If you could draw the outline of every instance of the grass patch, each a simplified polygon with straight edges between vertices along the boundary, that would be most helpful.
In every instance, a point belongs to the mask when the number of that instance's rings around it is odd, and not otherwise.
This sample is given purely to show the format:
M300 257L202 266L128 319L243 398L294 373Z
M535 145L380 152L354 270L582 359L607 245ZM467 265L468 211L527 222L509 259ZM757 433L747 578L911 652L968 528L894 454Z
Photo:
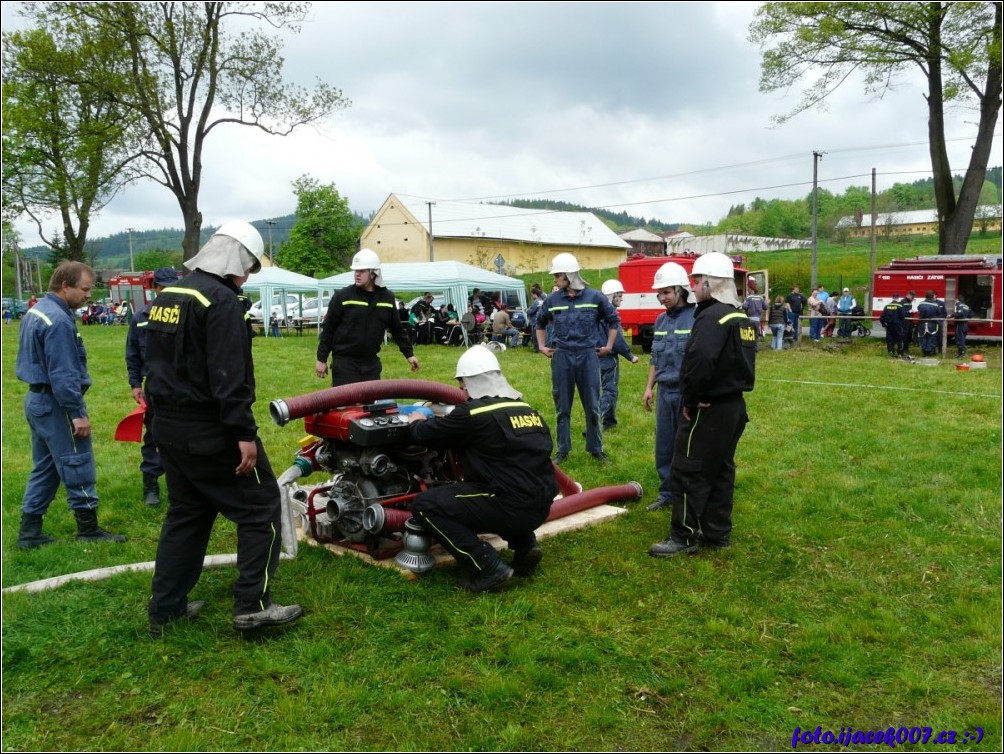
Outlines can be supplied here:
M640 407L648 363L621 365L620 425L604 437L613 466L598 466L583 450L581 409L572 415L573 452L566 468L585 488L637 480L646 497L613 521L546 540L540 574L501 594L470 595L454 589L452 569L437 569L413 583L390 571L308 547L278 569L275 597L304 605L307 616L289 629L257 638L242 637L230 627L232 568L207 569L192 596L210 602L203 617L155 642L145 635L150 573L135 573L35 594L11 593L3 597L3 734L5 750L88 750L788 750L793 730L930 726L937 730L985 730L977 751L1001 749L1001 351L985 348L989 369L958 373L950 361L929 368L887 359L882 341L862 339L848 345L759 353L756 390L747 398L751 420L738 451L734 546L726 551L664 561L648 557L647 546L668 533L669 513L644 511L658 487L653 458L654 418ZM123 357L125 327L81 327L96 385L88 395L98 463L101 524L130 536L127 544L74 542L74 525L61 492L46 518L46 530L60 542L33 552L15 549L20 500L30 467L29 436L20 407L26 387L14 378L17 325L3 327L2 582L4 586L110 565L153 560L163 512L142 505L138 445L113 441L114 425L132 408ZM303 432L300 421L280 429L268 418L268 402L326 387L313 374L313 336L255 340L261 434L276 471L287 468ZM508 351L500 356L510 381L554 424L548 362L530 352ZM422 378L450 383L460 349L418 347ZM221 519L210 542L210 553L234 552L234 527ZM407 364L392 346L384 348L385 378L407 378Z

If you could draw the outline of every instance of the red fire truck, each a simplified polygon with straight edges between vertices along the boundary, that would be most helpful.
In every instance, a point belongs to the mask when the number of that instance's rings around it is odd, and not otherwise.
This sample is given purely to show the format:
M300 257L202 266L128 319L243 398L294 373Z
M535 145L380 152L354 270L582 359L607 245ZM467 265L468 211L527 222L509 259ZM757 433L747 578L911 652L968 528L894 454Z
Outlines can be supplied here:
M156 297L152 287L153 271L144 271L142 272L130 272L114 276L109 279L109 297L116 304L122 301L128 301L132 312L136 312L142 310L144 306Z
M658 302L657 293L651 286L656 272L666 262L677 262L689 274L698 255L692 254L652 257L636 254L619 265L618 278L625 290L621 306L618 310L625 335L630 336L632 345L639 346L647 353L651 348L653 327L656 319L666 309ZM766 269L750 272L742 268L742 257L733 257L737 292L741 301L745 296L748 280L755 281L759 292L766 297L769 293L769 282Z
M893 261L877 269L873 281L872 314L876 319L895 294L901 297L911 290L915 291L914 312L928 290L932 290L939 299L943 300L949 315L953 311L957 294L963 294L966 302L973 312L973 319L969 325L968 339L1000 342L1002 338L1002 255L933 255ZM948 326L949 336L954 332L954 323L949 319Z

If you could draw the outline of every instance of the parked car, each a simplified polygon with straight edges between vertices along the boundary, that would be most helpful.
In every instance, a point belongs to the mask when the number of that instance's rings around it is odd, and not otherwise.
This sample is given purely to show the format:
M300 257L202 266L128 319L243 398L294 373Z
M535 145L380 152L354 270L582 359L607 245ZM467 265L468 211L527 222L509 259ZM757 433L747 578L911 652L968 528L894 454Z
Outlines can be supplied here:
M308 325L318 323L324 319L330 301L330 297L322 297L319 305L317 298L311 298L304 301L302 312L295 309L290 313L290 318L294 326Z
M274 303L271 308L271 315L283 320L298 315L301 300L305 309L308 305L307 301L316 301L308 295L310 294L301 293L297 294L293 293L286 293L286 304L285 313L282 305L280 296L276 294L273 298ZM247 314L251 319L263 323L262 304L260 299L253 303Z

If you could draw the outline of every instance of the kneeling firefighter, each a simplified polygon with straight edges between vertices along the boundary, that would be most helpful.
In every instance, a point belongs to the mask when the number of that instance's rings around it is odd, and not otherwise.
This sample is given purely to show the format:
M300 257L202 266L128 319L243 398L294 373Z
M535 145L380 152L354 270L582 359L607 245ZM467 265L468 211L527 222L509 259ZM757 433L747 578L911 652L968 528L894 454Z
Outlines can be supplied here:
M446 416L428 418L417 412L409 415L411 437L417 442L455 449L464 472L463 482L429 489L417 495L412 504L413 517L470 573L461 586L474 593L499 588L515 574L530 575L543 557L534 532L546 519L558 490L550 457L554 446L550 431L542 416L515 391L502 374L497 358L487 347L480 345L471 347L459 358L455 375L469 398ZM514 552L511 565L502 560L492 546L478 538L478 532L499 534Z

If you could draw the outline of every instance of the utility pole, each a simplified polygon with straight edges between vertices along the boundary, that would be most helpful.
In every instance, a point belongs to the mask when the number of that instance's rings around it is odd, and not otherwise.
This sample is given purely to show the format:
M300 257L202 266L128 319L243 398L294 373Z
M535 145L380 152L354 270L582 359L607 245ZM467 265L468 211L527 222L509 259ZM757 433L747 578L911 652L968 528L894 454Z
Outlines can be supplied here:
M868 295L868 311L870 315L873 310L874 283L876 264L876 223L877 219L876 206L876 169L872 168L872 175L871 198L871 221L870 244L870 269Z
M272 233L272 228L277 222L273 220L267 220L266 222L268 226L269 234L269 252L268 257L270 263L274 263L274 251Z
M132 234L134 229L132 228L128 228L129 236L129 243L130 265L129 271L131 272L135 271L134 253L133 246L133 238Z
M811 249L811 289L815 290L817 283L818 259L817 229L818 217L818 162L822 157L822 153L813 151L813 177L812 210Z
M427 201L429 224L429 261L434 262L434 240L432 222L432 207L435 206L435 202Z

